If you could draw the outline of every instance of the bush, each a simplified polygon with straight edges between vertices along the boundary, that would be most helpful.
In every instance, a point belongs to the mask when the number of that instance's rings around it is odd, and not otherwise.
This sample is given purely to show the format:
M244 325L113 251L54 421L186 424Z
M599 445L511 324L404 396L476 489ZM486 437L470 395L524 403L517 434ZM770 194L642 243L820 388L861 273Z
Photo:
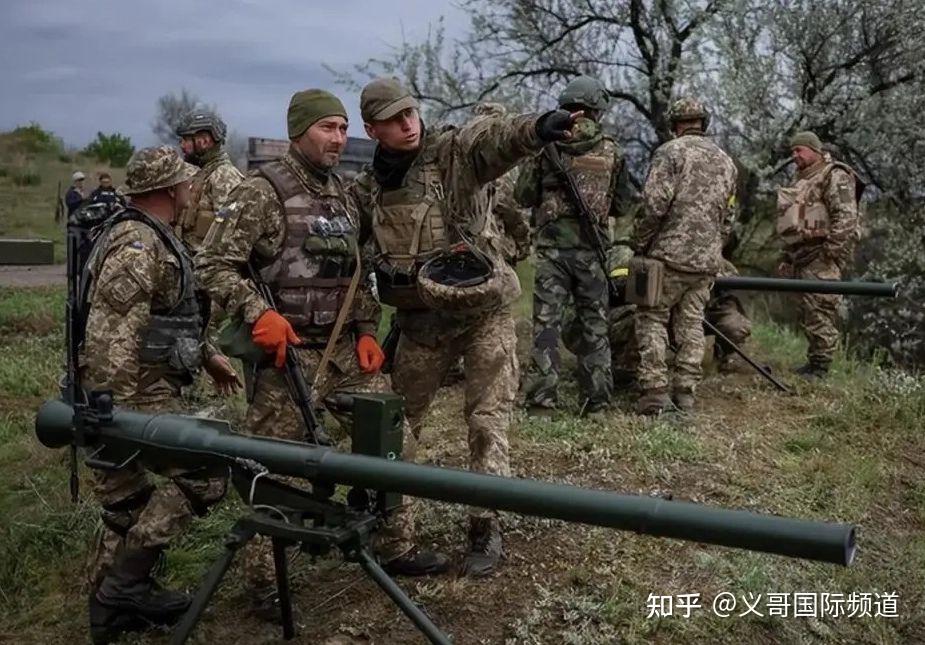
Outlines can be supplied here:
M44 130L38 123L33 122L26 126L20 126L13 130L12 134L15 141L15 146L18 151L31 154L49 152L59 154L64 152L64 146L62 140L49 131Z
M69 164L73 162L73 156L69 154L65 153L58 154L58 162Z
M0 177L7 177L9 173L8 169L5 167L0 166Z
M14 184L18 186L37 186L41 184L42 179L39 173L29 169L15 171L11 176L11 178Z
M116 133L108 135L98 132L96 140L90 143L84 150L84 154L91 156L102 162L106 162L115 167L124 167L135 150L129 137Z

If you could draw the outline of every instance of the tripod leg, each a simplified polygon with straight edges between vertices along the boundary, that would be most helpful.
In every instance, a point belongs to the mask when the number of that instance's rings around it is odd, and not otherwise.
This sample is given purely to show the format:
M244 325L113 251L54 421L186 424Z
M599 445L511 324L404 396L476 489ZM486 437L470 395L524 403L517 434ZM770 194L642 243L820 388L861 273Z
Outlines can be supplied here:
M371 555L367 549L363 548L356 553L356 560L364 570L391 599L413 623L434 645L451 645L450 639L434 624L424 611L415 604L381 567Z
M288 571L285 547L285 542L275 537L272 540L275 571L283 632L284 639L288 640L293 638L295 634L289 585Z
M227 571L237 551L254 537L254 532L235 524L225 543L225 551L211 566L198 589L188 609L175 629L171 638L171 645L181 645L186 642Z

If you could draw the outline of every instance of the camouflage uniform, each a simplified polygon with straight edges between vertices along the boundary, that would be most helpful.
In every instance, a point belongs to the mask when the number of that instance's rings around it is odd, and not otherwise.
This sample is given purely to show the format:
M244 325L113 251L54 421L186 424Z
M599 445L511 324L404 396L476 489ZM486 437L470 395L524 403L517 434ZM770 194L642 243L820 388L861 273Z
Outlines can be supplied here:
M607 337L608 295L607 278L594 247L582 232L579 213L548 159L539 155L525 166L515 188L515 197L521 205L535 208L536 270L533 309L534 338L530 372L525 389L526 405L551 408L557 405L560 362L558 345L567 301L573 297L580 327L578 379L589 410L605 406L612 393L611 355ZM568 142L557 144L563 164L574 178L591 210L602 239L608 239L608 218L618 215L623 164L619 148L611 138L602 134L599 123L583 118L576 127L576 138Z
M859 235L859 220L858 205L863 186L851 168L825 156L812 166L798 171L794 185L780 189L778 196L778 232L784 244L784 262L792 266L794 278L824 280L840 280L844 269L851 257ZM801 322L809 344L807 369L827 372L836 351L839 337L838 324L842 296L832 294L806 294L800 297Z
M731 224L737 171L731 159L697 127L684 131L676 138L660 146L654 155L644 190L645 211L637 219L634 234L634 249L637 254L660 261L665 265L662 292L656 306L638 306L635 318L635 333L640 356L637 379L644 392L661 392L667 390L669 382L666 358L669 318L677 348L674 384L675 392L691 393L701 377L701 363L704 351L703 317L713 279L720 267L723 239ZM683 113L683 99L672 107Z
M357 266L357 214L353 203L336 173L319 170L294 145L284 157L262 168L233 190L227 206L218 214L196 259L197 273L212 297L232 316L252 325L269 307L250 280L242 277L242 270L250 260L273 290L280 311L304 342L294 348L307 379L316 379L315 389L319 401L338 391L389 392L388 380L380 373L368 374L360 372L355 352L355 337L376 332L380 311L365 279L354 300L328 366L316 377L317 368ZM245 419L249 433L298 441L303 440L305 431L302 419L290 396L283 372L270 364L256 368L252 395ZM414 521L408 504L393 519L394 527L379 546L380 553L388 560L410 550ZM273 578L272 557L267 540L249 554L245 566L249 581L258 586L267 586ZM414 440L406 439L404 459L414 458Z
M186 245L195 253L199 250L217 212L225 205L233 188L243 181L244 176L232 163L228 153L217 144L203 155L201 168L193 180L192 184L190 204L178 221L177 230Z
M91 283L86 305L89 311L81 354L83 381L86 389L110 389L117 404L147 412L181 411L179 400L181 386L192 383L193 371L212 351L202 339L204 317L208 314L195 290L191 263L183 247L166 224L131 206L113 219L98 239L86 266ZM142 466L136 462L120 471L93 471L95 495L103 507L103 532L91 566L90 577L93 586L101 580L121 545L128 549L162 549L188 524L194 514L203 514L208 506L222 498L226 487L223 479L211 479L180 471L163 472L168 479L157 486ZM141 150L129 165L129 174L136 184L145 182L132 166L155 176L164 169L157 165L171 149L165 147ZM196 169L184 164L187 180Z
M751 333L751 322L740 299L733 293L714 289L705 309L705 318L733 343L741 348ZM737 356L731 348L724 342L717 338L714 347L714 354L719 363L720 371L734 370L737 368ZM724 258L718 276L737 276L738 272L734 265Z
M495 219L488 217L489 196L484 186L504 174L521 158L541 146L535 130L536 117L482 117L462 127L426 133L419 151L398 185L384 188L374 168L366 168L357 178L353 188L365 225L371 228L378 257L414 272L420 259L458 239L461 229L496 258L500 258L500 237ZM395 390L405 398L407 416L415 437L419 437L424 416L451 364L461 355L465 362L466 385L464 414L469 428L470 469L506 476L510 473L507 433L516 394L518 370L514 324L509 302L487 313L469 314L430 310L420 301L414 302L416 291L413 280L405 296L398 296L398 289L385 289L385 278L377 279L383 301L397 306L396 316L401 330L392 377ZM474 512L474 516L492 516L488 511Z

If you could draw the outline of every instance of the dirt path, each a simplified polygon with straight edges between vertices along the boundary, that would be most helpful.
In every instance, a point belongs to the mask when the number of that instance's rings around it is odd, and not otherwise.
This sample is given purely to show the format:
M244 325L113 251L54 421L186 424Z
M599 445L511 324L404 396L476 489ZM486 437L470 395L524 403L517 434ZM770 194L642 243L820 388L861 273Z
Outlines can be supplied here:
M31 287L64 285L66 281L66 268L64 264L58 265L0 265L0 287Z

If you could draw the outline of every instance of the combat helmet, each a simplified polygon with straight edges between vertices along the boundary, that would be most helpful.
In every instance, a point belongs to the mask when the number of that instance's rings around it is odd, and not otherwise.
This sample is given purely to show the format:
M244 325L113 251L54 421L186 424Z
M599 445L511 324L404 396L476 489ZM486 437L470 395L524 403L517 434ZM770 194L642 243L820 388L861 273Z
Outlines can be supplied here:
M178 126L176 131L177 135L181 137L195 134L196 132L203 131L209 132L216 143L220 144L224 142L226 136L227 128L224 122L216 113L206 110L194 110L183 117Z
M483 252L465 243L460 243L436 255L425 263L418 272L417 291L426 306L433 309L463 313L473 313L486 310L515 300L521 293L518 277L505 262L494 262Z
M576 104L600 111L607 109L609 102L609 95L603 84L598 80L589 76L579 76L568 83L558 99L559 107Z
M702 102L691 97L683 97L676 100L670 107L667 115L671 126L680 121L702 119L704 132L709 126L711 115Z

